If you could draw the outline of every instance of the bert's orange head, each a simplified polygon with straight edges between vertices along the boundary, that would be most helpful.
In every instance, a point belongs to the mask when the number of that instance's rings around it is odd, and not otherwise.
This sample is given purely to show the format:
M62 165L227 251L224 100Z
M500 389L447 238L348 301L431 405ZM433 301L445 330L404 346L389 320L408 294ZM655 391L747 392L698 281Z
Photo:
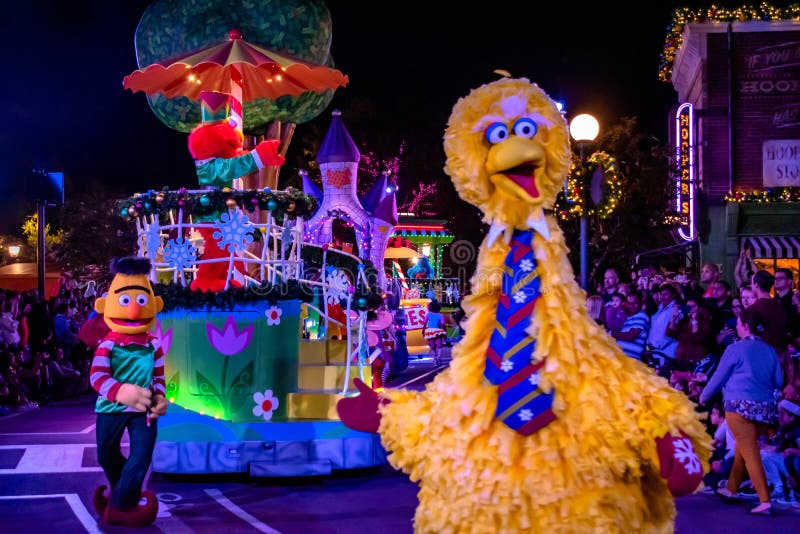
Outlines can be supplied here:
M134 334L147 332L154 324L156 314L163 309L163 301L161 297L155 296L148 277L151 269L149 258L133 257L127 257L113 261L111 268L115 276L109 287L107 296L99 298L95 301L95 310L99 313L104 315L105 322L112 331L127 334Z

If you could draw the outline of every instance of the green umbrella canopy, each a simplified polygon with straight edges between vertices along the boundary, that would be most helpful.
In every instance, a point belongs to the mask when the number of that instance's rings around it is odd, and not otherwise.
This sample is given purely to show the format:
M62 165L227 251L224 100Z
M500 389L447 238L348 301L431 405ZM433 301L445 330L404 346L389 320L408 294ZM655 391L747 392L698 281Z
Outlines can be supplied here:
M138 65L143 68L211 46L225 38L231 28L237 28L248 42L263 48L273 50L312 64L333 67L330 49L332 26L330 14L325 4L319 0L200 0L157 0L146 9L136 30L135 41ZM322 91L307 91L297 96L287 95L272 99L260 98L243 103L244 131L249 134L262 133L271 121L302 123L311 120L324 110L333 98L334 90L327 89ZM169 127L182 132L188 132L200 122L200 104L183 96L168 99L160 93L148 97L148 102L155 115Z

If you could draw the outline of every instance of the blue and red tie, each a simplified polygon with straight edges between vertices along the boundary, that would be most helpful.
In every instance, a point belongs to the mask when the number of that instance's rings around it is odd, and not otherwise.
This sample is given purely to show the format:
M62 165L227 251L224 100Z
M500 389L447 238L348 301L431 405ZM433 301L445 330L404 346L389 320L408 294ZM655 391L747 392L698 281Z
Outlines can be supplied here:
M498 386L498 402L495 416L511 428L524 435L529 435L556 419L552 409L554 390L546 393L539 388L540 369L545 365L545 358L536 363L532 362L536 340L525 332L530 325L536 302L540 295L540 281L532 248L533 231L514 230L510 245L511 249L506 257L501 292L496 314L496 319L487 354L484 376L491 383Z

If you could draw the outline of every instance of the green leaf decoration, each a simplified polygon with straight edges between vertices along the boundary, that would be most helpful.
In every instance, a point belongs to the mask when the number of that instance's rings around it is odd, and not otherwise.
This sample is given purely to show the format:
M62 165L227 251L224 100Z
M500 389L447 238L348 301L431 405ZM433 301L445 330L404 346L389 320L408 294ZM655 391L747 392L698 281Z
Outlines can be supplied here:
M177 372L167 381L166 386L166 399L177 399L179 394L180 386L180 372Z
M232 382L230 387L227 393L226 400L228 411L235 420L243 416L252 415L252 402L254 371L254 362L251 361L239 372Z
M220 393L211 381L200 372L196 372L197 389L201 392L197 395L203 396L202 403L206 409L206 413L211 413L215 411L224 413L222 402L222 397Z

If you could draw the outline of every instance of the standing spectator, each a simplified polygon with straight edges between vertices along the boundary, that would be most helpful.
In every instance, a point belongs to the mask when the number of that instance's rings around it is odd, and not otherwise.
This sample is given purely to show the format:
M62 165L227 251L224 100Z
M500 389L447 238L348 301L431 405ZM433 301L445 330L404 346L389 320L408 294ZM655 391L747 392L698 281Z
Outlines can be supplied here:
M752 304L751 308L759 312L765 325L762 339L776 350L780 354L784 351L788 341L786 327L786 313L782 304L771 297L770 292L774 283L774 276L766 270L759 270L753 275L752 288L757 298L756 302Z
M745 246L740 249L740 251L734 271L734 280L737 288L740 288L745 285L749 285L753 275L757 269L751 257L751 250L749 246Z
M604 326L605 324L605 309L603 300L601 296L596 294L587 296L587 312L599 325Z
M752 306L758 299L754 290L753 290L751 285L745 285L740 290L740 299L743 307L746 309Z
M700 403L706 404L722 389L726 420L736 441L735 456L727 486L718 490L718 494L726 499L733 499L747 473L749 474L760 501L749 513L759 515L772 515L772 506L758 444L759 427L774 423L777 417L777 402L775 392L783 384L783 377L778 357L774 349L756 335L764 329L764 321L757 311L748 308L738 317L737 328L740 341L728 346L723 355L718 368L712 375L700 396Z
M56 309L56 314L53 319L53 328L54 340L57 346L63 349L66 357L70 359L73 346L79 340L72 323L67 314L70 306L65 302L61 302Z
M800 317L792 303L794 278L793 273L789 268L779 268L775 270L774 279L774 298L782 304L786 313L786 319L787 331L793 333L797 331L800 326L798 323Z
M613 295L618 292L619 276L616 268L609 268L604 272L603 287L601 295L606 305L610 302Z
M712 284L718 281L720 272L719 266L714 263L706 263L701 267L700 276L700 282L705 289L705 290L702 296L705 298L712 298L711 289Z
M744 306L740 298L733 298L731 302L732 317L727 319L718 333L716 340L717 344L722 351L729 345L737 340L736 331L736 322L738 317L744 309Z
M643 310L641 293L637 290L631 290L627 297L624 305L628 316L620 330L611 330L610 332L626 355L638 360L642 360L642 354L650 327L650 319Z

